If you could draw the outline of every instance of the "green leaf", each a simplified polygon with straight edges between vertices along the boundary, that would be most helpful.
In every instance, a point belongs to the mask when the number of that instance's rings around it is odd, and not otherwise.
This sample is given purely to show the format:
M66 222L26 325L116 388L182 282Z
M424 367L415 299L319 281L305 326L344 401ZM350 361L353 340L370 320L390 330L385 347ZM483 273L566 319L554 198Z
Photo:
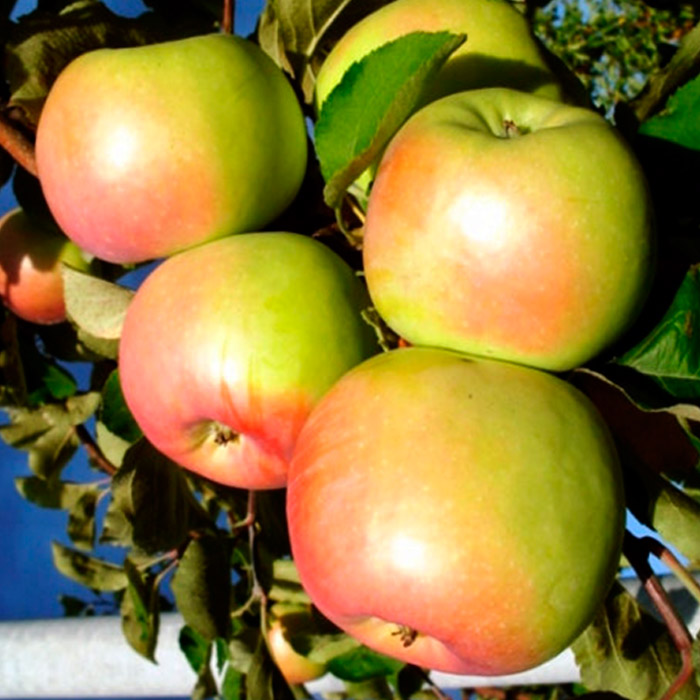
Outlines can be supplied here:
M91 550L94 546L96 526L95 517L99 491L97 487L85 492L70 509L67 529L67 533L74 545L84 550Z
M102 591L119 591L127 588L128 580L124 568L98 558L92 557L64 546L54 541L52 545L52 552L54 564L58 571L67 577L80 584L92 589Z
M28 380L28 403L32 406L37 406L52 400L60 401L75 395L77 388L77 383L71 374L55 362L37 353L24 353L23 358L25 362L25 370Z
M91 350L111 359L117 359L118 343L127 307L134 295L133 291L116 284L66 266L63 266L63 276L67 316L78 330L78 338Z
M28 501L43 508L60 509L68 510L74 507L83 496L89 492L99 493L99 488L96 484L79 483L56 480L48 480L33 476L15 478L15 485L19 493Z
M647 337L617 360L619 364L632 368L650 377L666 391L676 399L696 402L700 400L700 266L694 265L689 270L673 300L671 305L660 322Z
M416 32L404 36L381 47L351 66L323 104L315 131L316 150L326 184L323 197L331 208L338 208L350 184L377 159L388 142L405 120L417 106L425 86L440 68L451 53L465 41L464 35L455 35L448 32Z
M112 480L112 501L109 506L101 541L135 545L147 554L179 548L187 538L189 532L211 524L190 490L180 467L159 452L146 439L142 439L126 451L123 463ZM128 542L123 541L123 536L128 536Z
M583 684L590 690L605 690L615 692L630 700L644 700L661 697L669 687L680 669L680 657L664 625L645 612L636 601L617 581L593 622L574 643L572 647L581 672ZM699 691L696 681L692 679L675 697L679 700L697 700Z
M198 633L191 627L186 625L181 628L179 636L179 646L189 664L195 673L199 674L203 668L209 664L211 656L211 642L207 640Z
M396 673L403 667L404 663L377 653L363 646L358 646L345 653L329 659L328 669L333 675L343 680L353 682L360 682L379 677L386 677Z
M357 700L393 700L394 696L386 679L382 677L376 677L365 681L357 682L346 681L345 686L347 697Z
M127 588L123 597L120 609L123 633L127 641L132 648L147 659L154 661L159 627L159 606L157 580L155 576L148 574L142 575L132 562L127 558L124 565L128 580Z
M187 624L205 639L211 641L218 637L229 638L231 625L229 607L231 585L229 561L229 543L221 537L212 535L195 538L189 543L180 561L172 581L172 588L177 606Z
M266 644L261 635L246 679L247 700L294 700L294 695L271 658Z
M312 101L316 74L322 60L322 54L332 40L340 36L362 17L385 4L389 0L268 0L258 22L257 33L258 43L278 65L292 76L300 86L307 103Z
M670 96L663 110L643 123L640 127L639 132L644 135L666 140L682 146L696 150L700 150L700 124L697 118L698 111L700 111L700 75L677 90L674 94Z
M310 599L301 584L295 563L290 559L278 559L273 562L273 567L272 584L268 592L268 598L273 601L292 603L310 604Z
M118 371L116 368L108 377L103 386L102 393L102 401L99 414L99 419L110 432L130 443L134 443L142 436L142 432L127 406L121 388Z

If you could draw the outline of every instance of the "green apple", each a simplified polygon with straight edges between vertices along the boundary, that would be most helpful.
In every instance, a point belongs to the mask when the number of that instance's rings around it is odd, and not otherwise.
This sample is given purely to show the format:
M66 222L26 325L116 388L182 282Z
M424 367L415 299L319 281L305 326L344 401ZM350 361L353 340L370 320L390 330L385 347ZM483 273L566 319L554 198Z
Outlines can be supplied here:
M317 608L336 625L377 651L418 666L458 674L499 675L527 670L559 654L589 624L612 583L618 564L625 520L621 472L612 438L592 403L569 383L541 370L426 347L394 350L369 359L343 376L315 407L297 442L288 479L287 514L293 555L304 588Z
M290 641L294 636L307 631L313 631L313 619L310 606L274 604L270 612L271 619L267 633L267 644L272 658L287 682L291 685L304 684L319 678L325 674L327 665L312 660L297 651Z
M566 99L566 94L558 79L551 70L543 49L533 35L527 19L506 0L395 0L367 16L344 34L323 62L316 79L315 100L319 110L332 90L340 81L350 66L384 44L415 31L448 31L467 35L467 41L451 55L427 90L423 102L460 91L482 87L505 86L532 92L556 99Z
M61 268L64 263L84 272L90 268L90 262L80 249L60 232L44 222L33 218L20 208L15 208L0 218L0 297L5 306L19 317L36 324L52 324L64 321L66 317L64 291Z
M218 483L251 490L284 487L294 442L312 406L345 371L378 350L376 335L360 314L369 303L363 283L341 258L315 239L292 233L273 232L234 235L179 253L159 265L145 280L128 307L120 341L119 368L124 397L143 433L159 450L179 464Z
M61 228L82 248L105 260L118 263L133 263L164 256L228 234L256 230L268 224L292 202L304 178L307 154L307 137L303 114L290 84L270 58L252 42L232 35L212 34L146 46L92 51L77 58L61 73L51 89L39 119L36 146L37 167L44 195Z
M392 329L412 344L438 346L558 371L584 364L616 340L637 314L645 298L653 271L654 241L651 204L642 168L619 132L597 113L503 87L454 94L432 103L413 115L390 143L381 162L368 205L363 254L367 284L375 306Z

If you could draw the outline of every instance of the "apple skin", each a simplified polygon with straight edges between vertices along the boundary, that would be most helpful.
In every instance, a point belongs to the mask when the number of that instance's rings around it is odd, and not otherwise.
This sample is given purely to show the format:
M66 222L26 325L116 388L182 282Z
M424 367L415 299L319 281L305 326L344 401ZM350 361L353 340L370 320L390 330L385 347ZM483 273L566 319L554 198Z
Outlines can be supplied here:
M124 397L137 423L154 446L179 464L218 483L248 489L268 489L284 487L294 442L312 406L344 372L379 350L375 334L361 316L361 310L370 304L363 284L343 260L315 239L292 233L270 232L235 235L185 251L164 261L146 278L128 307L120 341L119 370Z
M328 96L352 64L386 43L416 31L447 31L467 34L467 41L453 53L442 67L422 99L423 104L449 94L482 87L505 86L534 92L553 99L568 99L567 94L548 64L544 51L533 34L526 18L506 0L395 0L367 16L344 34L323 62L316 79L315 102L319 111Z
M299 437L289 474L287 512L293 556L304 588L319 611L352 636L377 651L418 666L458 674L498 675L519 672L540 664L562 651L588 625L612 582L619 560L625 517L621 473L614 445L604 422L583 394L556 376L531 368L435 349L415 347L395 350L370 359L344 375L317 405Z
M641 166L618 132L597 113L502 87L461 93L438 100L414 114L391 141L380 164L368 204L363 255L367 284L375 306L390 327L411 344L437 346L516 362L561 372L587 362L616 340L635 318L647 295L654 269L655 249L651 201Z
M203 242L234 233L259 230L281 213L293 200L304 178L307 155L307 134L301 109L285 76L265 53L250 41L230 35L212 34L147 46L98 50L84 54L69 64L52 86L39 120L36 145L37 166L44 195L59 225L80 247L105 260L117 263L134 263L170 255Z
M295 650L289 639L311 624L311 611L304 608L299 607L289 610L274 618L270 624L267 635L267 642L271 657L288 683L292 685L304 684L317 679L324 675L326 671L325 664L313 661Z
M90 270L90 263L79 248L61 233L42 221L33 219L20 208L15 208L0 218L0 297L7 308L21 318L30 322L43 325L56 324L66 320L64 291L61 268L63 263L82 271Z

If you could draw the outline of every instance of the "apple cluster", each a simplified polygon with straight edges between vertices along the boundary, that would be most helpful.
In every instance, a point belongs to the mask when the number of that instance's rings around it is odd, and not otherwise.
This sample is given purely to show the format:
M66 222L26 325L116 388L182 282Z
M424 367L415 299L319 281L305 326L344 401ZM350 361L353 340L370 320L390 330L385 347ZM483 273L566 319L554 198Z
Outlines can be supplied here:
M642 169L617 130L580 100L535 39L524 16L505 0L395 0L356 24L335 46L316 77L316 107L319 111L351 65L387 42L411 32L448 30L468 37L426 88L417 109L391 140L374 169L363 231L363 278L319 239L297 232L268 230L299 192L307 168L307 132L301 107L283 72L251 40L213 34L137 48L92 51L73 61L58 77L43 108L35 141L39 179L52 215L76 247L101 260L125 265L160 259L128 307L120 339L119 374L126 402L147 439L177 464L221 484L250 490L287 488L287 517L294 561L313 604L336 625L377 651L423 667L457 673L500 674L520 671L544 662L563 650L588 625L616 574L626 513L619 462L609 431L589 399L556 373L587 363L617 341L641 308L653 269L652 213ZM408 347L384 351L364 314L371 305ZM324 670L302 664L304 679Z

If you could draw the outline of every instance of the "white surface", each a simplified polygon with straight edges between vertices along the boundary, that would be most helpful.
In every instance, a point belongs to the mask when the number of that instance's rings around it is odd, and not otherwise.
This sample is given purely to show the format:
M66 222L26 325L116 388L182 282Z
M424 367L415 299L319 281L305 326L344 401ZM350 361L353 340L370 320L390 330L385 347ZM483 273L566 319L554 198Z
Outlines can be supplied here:
M182 621L178 614L162 614L155 665L146 661L130 648L123 638L119 619L115 617L99 617L0 623L0 698L69 698L190 696L196 677L178 646L178 636ZM553 660L528 672L503 677L472 677L435 673L431 676L440 687L503 686L525 684L553 684L577 681L579 676L572 652L567 650ZM662 582L694 634L700 628L700 614L697 607L674 577L662 577ZM309 691L320 692L342 686L334 679L328 676L308 685ZM639 591L638 581L632 580L625 583L634 595Z

